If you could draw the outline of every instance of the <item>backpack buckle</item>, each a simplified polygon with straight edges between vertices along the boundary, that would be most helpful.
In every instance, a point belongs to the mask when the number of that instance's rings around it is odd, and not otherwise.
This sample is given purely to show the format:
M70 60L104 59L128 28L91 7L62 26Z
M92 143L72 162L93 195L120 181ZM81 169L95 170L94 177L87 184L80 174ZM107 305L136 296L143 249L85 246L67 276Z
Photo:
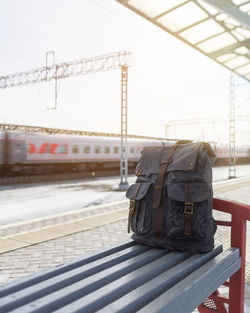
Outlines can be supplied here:
M129 208L132 214L135 212L135 200L130 200L130 207Z
M189 202L185 202L185 205L184 214L191 214L192 215L193 214L193 210L194 204Z

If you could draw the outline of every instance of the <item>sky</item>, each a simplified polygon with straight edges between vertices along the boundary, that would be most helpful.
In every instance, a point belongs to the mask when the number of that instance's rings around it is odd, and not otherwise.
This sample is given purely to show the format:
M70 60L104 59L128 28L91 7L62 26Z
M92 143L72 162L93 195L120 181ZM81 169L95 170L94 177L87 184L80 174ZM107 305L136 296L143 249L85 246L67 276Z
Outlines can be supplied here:
M0 51L0 76L45 66L47 51L54 51L56 63L69 62L74 60L126 50L132 53L128 75L128 133L142 135L164 137L166 124L171 120L192 119L201 119L207 117L229 117L229 86L230 72L218 64L155 26L113 0L0 0L0 36L1 40ZM43 126L47 127L118 133L120 132L120 105L121 91L120 70L106 72L63 79L58 82L58 91L57 110L53 110L55 93L55 85L54 81L0 90L0 123L6 123ZM228 127L225 123L211 126L191 125L169 129L168 136L209 140L228 141ZM249 83L236 76L236 115L250 115ZM236 139L239 144L250 144L250 122L245 122L239 125Z

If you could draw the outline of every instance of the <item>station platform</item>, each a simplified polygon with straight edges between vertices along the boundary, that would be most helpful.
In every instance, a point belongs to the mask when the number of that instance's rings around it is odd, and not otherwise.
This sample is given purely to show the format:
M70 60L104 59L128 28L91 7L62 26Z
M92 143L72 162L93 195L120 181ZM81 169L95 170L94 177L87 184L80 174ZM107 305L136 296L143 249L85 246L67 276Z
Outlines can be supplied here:
M32 272L50 267L73 258L128 239L130 236L127 232L127 224L128 200L120 201L98 205L78 210L60 214L52 215L27 221L0 226L0 284L4 283ZM250 205L250 175L246 177L218 182L214 182L214 195L216 196L246 203ZM248 226L247 243L246 289L245 308L245 312L250 313L250 228ZM229 245L229 230L224 227L220 227L216 233L215 238L215 243L222 243L225 250ZM222 212L214 212L221 215L216 217L221 217Z

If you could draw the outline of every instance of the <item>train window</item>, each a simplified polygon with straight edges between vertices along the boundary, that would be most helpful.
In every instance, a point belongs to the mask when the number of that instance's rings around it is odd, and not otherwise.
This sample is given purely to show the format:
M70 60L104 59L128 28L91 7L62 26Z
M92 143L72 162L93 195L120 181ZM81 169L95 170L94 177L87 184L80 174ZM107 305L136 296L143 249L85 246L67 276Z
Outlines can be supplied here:
M101 153L101 147L99 146L95 146L94 151L94 153L99 154Z
M130 148L130 153L133 154L135 153L135 148L133 147Z
M14 149L15 153L20 153L21 151L21 144L17 143L14 144Z
M89 154L90 152L90 146L85 146L83 147L83 151L85 154Z
M67 145L59 145L58 150L58 151L60 154L64 154L67 153Z
M119 152L119 147L115 146L113 149L114 154L118 154Z
M79 153L79 146L75 145L73 145L72 148L72 153L76 154Z
M106 146L104 148L104 152L105 154L109 154L110 152L110 147Z

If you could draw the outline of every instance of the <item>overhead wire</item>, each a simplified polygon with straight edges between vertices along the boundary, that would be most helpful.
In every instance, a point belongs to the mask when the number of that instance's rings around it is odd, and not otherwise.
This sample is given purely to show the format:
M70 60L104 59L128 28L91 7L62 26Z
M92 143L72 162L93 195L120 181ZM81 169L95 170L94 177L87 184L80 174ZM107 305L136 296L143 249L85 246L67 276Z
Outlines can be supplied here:
M237 106L236 105L235 110L239 108L245 104L249 101L250 101L250 95L248 98L243 101Z
M145 31L147 30L134 23L125 18L109 9L101 4L97 2L94 0L87 0L91 3L101 8L112 15L120 19L134 27L135 27L143 31Z

